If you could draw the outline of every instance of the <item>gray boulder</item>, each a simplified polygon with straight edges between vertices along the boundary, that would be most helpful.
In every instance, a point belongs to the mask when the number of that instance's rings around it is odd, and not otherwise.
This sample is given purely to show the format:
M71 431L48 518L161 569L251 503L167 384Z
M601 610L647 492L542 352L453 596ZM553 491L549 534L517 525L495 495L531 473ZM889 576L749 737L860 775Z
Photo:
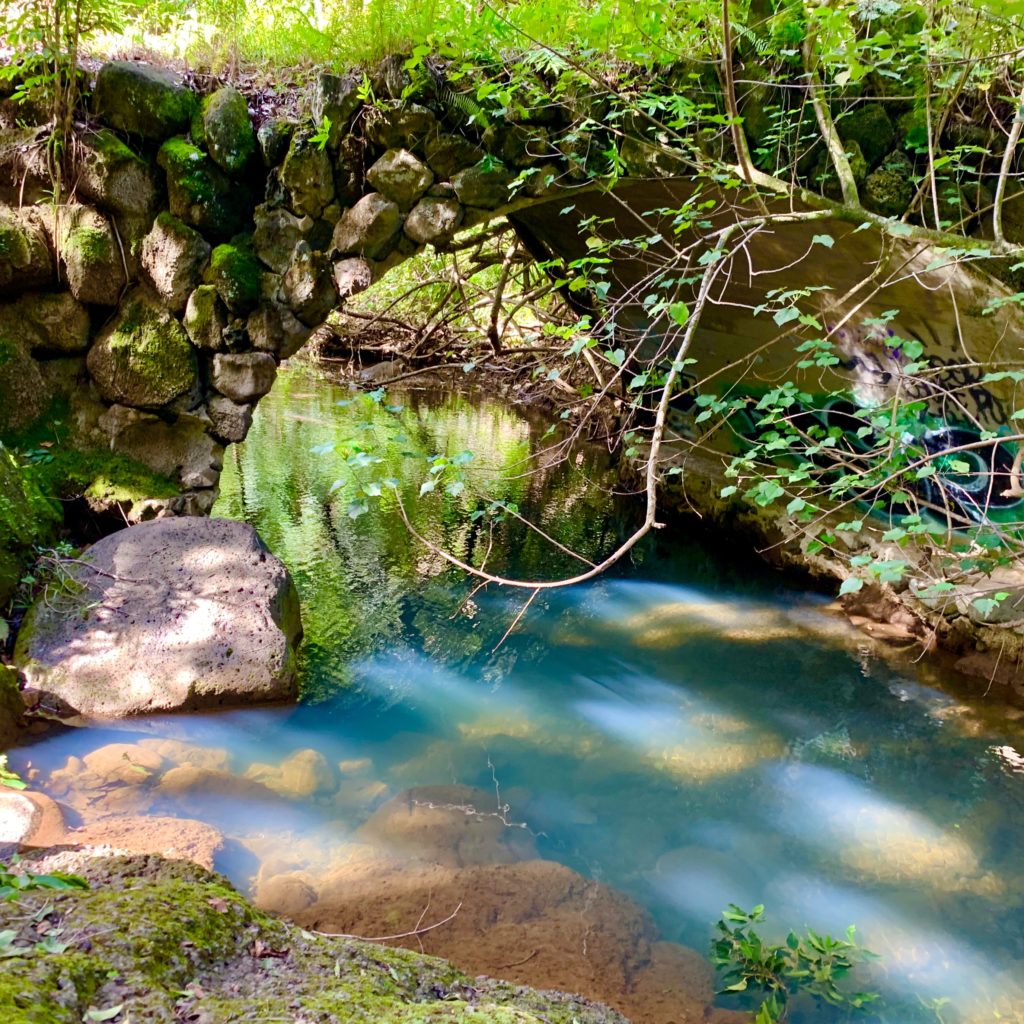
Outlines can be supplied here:
M373 259L380 259L394 247L400 233L402 218L398 205L379 193L371 193L363 198L345 213L336 225L332 239L332 250L339 255L363 255Z
M141 263L145 275L165 304L172 312L181 313L184 309L190 293L199 285L212 248L200 234L169 213L163 212L157 216L152 228L141 243Z
M306 240L314 229L315 223L310 216L298 216L283 207L274 208L263 204L256 208L254 215L253 247L260 260L277 273L284 274L291 264L295 249L299 242Z
M328 153L312 142L308 131L299 131L292 138L288 152L280 171L280 181L287 194L287 205L297 215L318 218L334 197L333 171Z
M402 146L409 149L422 148L429 137L437 132L437 117L427 108L417 104L404 105L400 100L382 101L367 111L364 135L373 143L386 149Z
M451 134L439 133L427 139L425 146L426 159L430 167L440 180L448 180L459 171L479 163L485 156L484 150L463 137Z
M50 251L46 232L39 218L30 211L0 204L0 294L7 292L20 292L28 289L48 285L53 278L54 264Z
M244 168L255 151L255 138L245 98L235 87L225 86L204 99L192 122L192 134L195 141L206 148L214 162L229 174L236 174Z
M183 326L190 340L196 346L216 351L222 347L223 334L227 326L227 313L218 296L216 287L212 285L200 285L188 296L183 321Z
M237 403L224 396L213 396L208 403L207 410L211 423L211 430L214 435L226 442L236 443L245 439L252 422L252 405Z
M165 405L192 389L198 383L195 352L184 329L145 288L138 288L125 299L111 323L103 330L90 350L87 361L90 374L107 401L140 408L154 408Z
M87 349L89 344L90 318L87 311L69 292L43 293L30 292L8 305L0 307L0 329L8 334L16 332L31 348L33 355L54 356L81 353Z
M487 209L493 209L508 201L511 176L502 163L493 160L488 164L475 165L459 172L453 176L452 183L458 200L466 206Z
M336 261L334 265L334 273L335 287L340 302L353 295L365 290L373 283L373 268L367 260L359 257L352 257Z
M434 177L430 169L409 151L405 149L390 149L369 168L366 176L371 185L379 192L405 210L411 208L433 183Z
M253 347L260 351L270 352L282 359L290 357L308 340L311 330L298 320L288 308L273 300L267 300L249 316L246 323L246 329Z
M411 211L404 225L404 231L411 239L419 244L445 245L450 241L462 221L464 213L462 206L454 199L424 198Z
M283 160L287 152L292 135L297 127L294 122L281 118L271 118L261 124L256 134L257 144L264 166L268 168L276 166Z
M125 265L120 246L109 221L93 208L79 205L58 208L55 222L59 253L63 262L65 276L72 295L82 303L112 306L117 304L126 284Z
M311 328L321 325L338 301L330 262L324 253L312 251L307 245L303 244L297 248L294 260L282 279L282 294L287 305L300 321Z
M196 104L196 97L171 72L145 64L127 61L115 61L103 65L99 71L93 95L93 110L100 121L122 132L152 141L161 141L187 129Z
M99 428L105 435L107 448L130 457L170 480L178 487L189 490L214 488L218 481L223 459L223 448L206 432L210 421L202 415L180 414L172 423L153 414L115 404L99 418Z
M180 138L172 138L163 144L158 152L157 163L165 170L170 212L190 226L215 239L229 238L240 230L246 220L247 192L232 182L222 169L215 164L204 151Z
M340 76L322 72L314 86L311 99L311 112L315 123L322 124L325 117L330 120L330 126L328 144L332 149L336 149L347 131L349 124L362 102L359 97L359 79L352 75Z
M297 596L287 570L265 547L249 525L220 519L163 518L111 534L87 550L83 558L92 568L72 562L65 567L80 588L57 602L40 600L31 608L17 642L16 661L25 679L27 696L58 710L62 717L91 719L295 699L296 693L296 646L301 634Z
M243 403L254 401L269 392L276 377L276 364L273 356L265 352L249 352L245 353L219 353L214 356L211 380L217 391L236 402Z
M19 325L5 314L11 307L0 309L0 434L30 426L45 411L53 396L41 372L41 364L31 357L28 345L22 337Z
M77 191L81 198L119 214L151 217L156 208L158 190L154 169L111 131L102 129L95 132L82 134L80 138L80 155L77 171Z

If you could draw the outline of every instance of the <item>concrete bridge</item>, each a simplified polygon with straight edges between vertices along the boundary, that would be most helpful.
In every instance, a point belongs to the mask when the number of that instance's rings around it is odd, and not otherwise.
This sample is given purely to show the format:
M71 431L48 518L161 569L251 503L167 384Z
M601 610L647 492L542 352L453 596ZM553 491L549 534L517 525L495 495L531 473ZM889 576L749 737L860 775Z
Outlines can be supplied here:
M379 99L367 100L356 77L321 76L304 123L272 118L255 125L242 95L228 87L201 98L166 71L119 61L100 68L93 95L94 125L80 134L70 198L58 207L44 200L49 186L40 131L16 126L9 104L0 106L0 435L15 436L61 409L64 444L125 454L169 480L169 491L135 503L131 515L208 511L215 498L225 446L245 438L256 402L272 388L278 362L297 351L328 313L426 245L443 248L465 227L506 216L537 258L583 259L602 236L609 241L606 295L588 300L597 316L614 307L619 332L646 332L657 347L662 331L645 300L650 272L675 266L679 282L670 298L693 300L695 272L701 265L700 235L761 210L768 218L744 234L702 315L691 382L718 393L739 387L755 394L795 375L812 394L844 387L861 399L880 398L899 387L907 357L891 337L920 340L932 361L949 368L925 398L935 416L970 432L1004 429L1015 406L1015 382L984 383L986 368L1020 363L1022 332L1012 304L986 312L1008 289L925 238L902 238L876 220L861 225L813 197L782 196L757 209L744 190L699 180L680 156L636 136L621 143L625 177L611 191L590 179L579 139L559 119L494 125L472 137L463 129L467 116L439 94L430 106L400 100L401 86L381 77ZM801 310L837 330L843 358L837 367L801 369L791 346L780 294L796 289ZM704 210L687 225L672 211ZM811 211L815 219L786 219L785 214Z

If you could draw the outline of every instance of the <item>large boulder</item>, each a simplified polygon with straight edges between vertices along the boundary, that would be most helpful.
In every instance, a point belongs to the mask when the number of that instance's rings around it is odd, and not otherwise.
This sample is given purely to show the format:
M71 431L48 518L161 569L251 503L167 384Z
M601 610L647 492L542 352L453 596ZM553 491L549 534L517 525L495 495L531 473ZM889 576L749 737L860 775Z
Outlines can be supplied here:
M341 76L322 72L313 88L311 98L311 111L314 122L321 126L326 119L330 123L328 144L332 149L336 149L344 136L354 115L362 103L360 96L360 80L354 75Z
M269 392L276 377L276 363L273 356L265 352L249 352L245 353L218 353L214 356L211 380L217 391L238 403L252 402Z
M206 273L206 283L214 286L220 299L232 314L245 315L256 307L259 300L262 268L248 240L237 239L232 242L219 245L212 251L209 267Z
M222 347L223 334L227 326L227 312L218 295L216 287L210 284L199 285L189 296L183 319L183 325L192 343L201 348L217 350Z
M300 217L281 207L262 205L257 207L254 215L255 229L253 235L253 246L259 259L276 273L283 274L291 264L296 245L309 238L315 223L309 215Z
M169 213L163 212L157 216L152 228L141 242L141 264L146 277L169 310L179 314L184 310L190 294L201 282L203 271L210 257L211 247L200 234Z
M79 138L77 192L81 198L119 214L150 217L156 208L158 192L155 172L152 166L132 150L112 131L101 129L94 132L83 133Z
M226 86L205 98L192 120L192 135L197 144L205 146L214 162L229 174L236 174L244 168L255 151L255 137L245 97L234 87Z
M88 347L90 324L88 311L68 292L30 292L8 305L0 305L0 331L9 335L16 332L32 350L33 355L60 356L83 353Z
M8 316L0 316L0 423L0 435L27 427L37 420L47 408L53 397L53 392L47 385L39 362L32 358L27 344Z
M867 176L861 191L861 200L866 208L883 216L894 217L901 216L906 210L914 196L915 188L913 177L913 168L909 159L903 153L893 153L875 170Z
M55 231L58 241L57 249L62 261L68 286L73 296L82 303L110 306L116 305L126 285L125 258L110 221L93 208L81 204L58 208L55 224Z
M324 253L310 250L309 246L304 243L296 249L294 260L282 279L282 294L287 305L301 322L309 327L318 327L338 302L338 296L330 262Z
M7 939L0 997L0 1018L10 1024L77 1024L121 1006L120 1019L140 1022L258 1020L376 1022L394 1024L479 1020L488 1024L626 1024L625 1017L577 996L532 990L485 978L474 978L433 957L340 937L316 936L256 910L222 878L184 860L165 861L153 856L104 857L88 850L62 851L33 860L35 873L62 870L84 875L89 887L74 891L26 891L15 901L0 902L0 929ZM39 952L40 922L67 922L65 952ZM564 954L564 945L552 934L551 958ZM570 934L579 952L582 926Z
M425 151L428 165L440 180L450 180L457 172L475 165L485 158L484 150L462 136L443 133L439 133L426 140Z
M160 68L131 61L115 61L103 65L99 71L93 95L93 108L98 120L124 133L139 136L148 141L161 141L188 128L196 103L196 97L173 73Z
M453 176L452 182L456 195L460 202L467 206L488 209L493 209L508 201L511 175L501 162L493 160L489 163L482 163L462 170Z
M232 182L221 168L212 161L204 151L180 138L173 138L164 143L158 152L157 163L165 170L170 212L190 226L216 240L227 239L240 231L246 221L247 190Z
M88 368L103 397L108 401L141 408L159 407L190 391L198 382L195 352L183 327L145 289L139 288L125 299L112 322L101 333L88 353Z
M431 244L435 246L442 246L450 242L462 221L464 213L462 206L453 199L427 197L421 200L412 210L408 216L404 225L404 231L411 239L419 244Z
M389 150L374 163L367 172L367 179L373 187L404 210L411 208L433 183L434 177L432 171L421 161L408 150L399 148Z
M205 416L184 413L171 422L156 415L115 403L99 417L98 425L105 435L110 450L127 456L187 490L211 489L217 485L223 462L223 447L206 431L210 424Z
M377 192L365 196L344 214L336 225L332 239L332 250L339 255L361 255L374 259L380 259L389 253L396 243L401 229L402 217L398 205Z
M892 121L881 103L869 100L838 120L836 126L841 139L846 144L854 143L858 144L869 170L874 170L893 146L897 136Z
M334 197L334 186L333 171L328 152L311 139L311 132L301 131L293 135L287 155L280 169L280 181L287 194L289 208L297 215L318 218Z
M0 294L23 291L30 288L46 286L51 280L54 272L54 263L50 251L46 232L40 218L31 212L0 204Z
M367 138L373 143L386 149L402 146L411 150L419 148L437 131L437 118L431 110L419 104L406 104L397 99L378 103L367 111L364 131Z
M60 599L38 600L30 609L18 638L14 659L26 683L26 694L67 717L98 718L295 699L296 693L296 646L301 634L297 594L286 568L265 547L250 525L222 519L166 518L143 523L108 536L87 550L80 561L64 567L73 582Z

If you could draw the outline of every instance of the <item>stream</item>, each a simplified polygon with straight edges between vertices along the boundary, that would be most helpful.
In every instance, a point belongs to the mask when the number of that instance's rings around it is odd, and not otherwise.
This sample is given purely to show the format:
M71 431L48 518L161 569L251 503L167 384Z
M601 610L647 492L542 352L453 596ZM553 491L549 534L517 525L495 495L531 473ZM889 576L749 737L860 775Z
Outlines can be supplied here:
M481 589L409 536L388 483L363 506L359 487L385 480L396 486L418 532L460 557L477 559L490 548L487 567L530 579L578 572L584 564L490 502L504 502L584 558L601 558L636 527L641 501L615 492L615 467L598 447L560 462L550 454L550 424L541 416L477 394L408 390L368 400L297 367L285 370L259 407L247 441L228 450L216 515L248 520L291 571L301 596L305 631L302 704L122 723L121 728L52 729L11 753L13 766L88 820L110 812L107 794L77 792L69 761L116 742L198 746L217 769L249 780L250 788L207 787L161 805L156 785L121 801L120 813L169 813L209 821L229 838L216 864L244 891L276 877L311 923L310 896L357 861L367 843L366 822L395 796L423 786L422 799L498 826L440 858L452 869L540 857L607 885L652 916L662 939L706 953L713 926L728 904L765 905L767 936L808 927L839 936L854 923L858 940L880 956L856 982L883 995L861 1021L1024 1021L1024 773L1024 713L931 668L886 657L813 594L683 519L649 537L618 568L586 585L540 593L516 623L529 591ZM441 453L462 466L464 488L419 490L431 477L426 457ZM411 831L389 853L415 859L418 839ZM380 872L394 898L402 875ZM443 918L452 908L438 902L423 921ZM794 1019L835 1020L826 1008ZM395 934L417 923L395 915Z

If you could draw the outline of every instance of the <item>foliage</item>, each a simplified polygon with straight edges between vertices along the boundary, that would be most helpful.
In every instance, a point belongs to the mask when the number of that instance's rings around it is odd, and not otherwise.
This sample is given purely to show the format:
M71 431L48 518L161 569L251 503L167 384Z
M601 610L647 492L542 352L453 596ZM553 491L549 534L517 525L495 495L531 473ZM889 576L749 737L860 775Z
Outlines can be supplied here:
M59 891L89 889L88 883L81 876L59 872L36 874L28 870L12 871L10 867L0 862L0 900L9 900L26 891L47 889ZM20 858L16 855L12 858L11 866L20 865ZM4 955L0 946L0 956Z
M0 754L0 786L18 790L22 790L26 788L26 784L17 773L8 768L8 758L6 754Z
M764 921L764 907L759 905L748 912L731 903L716 925L718 936L712 943L712 959L721 976L723 993L753 993L763 998L756 1013L755 1024L774 1024L788 1019L793 1003L802 996L842 1009L861 1009L878 999L876 993L846 992L838 986L856 966L876 956L854 942L854 926L850 926L844 940L817 934L811 929L802 937L790 931L784 943L776 944L765 941L753 927Z

